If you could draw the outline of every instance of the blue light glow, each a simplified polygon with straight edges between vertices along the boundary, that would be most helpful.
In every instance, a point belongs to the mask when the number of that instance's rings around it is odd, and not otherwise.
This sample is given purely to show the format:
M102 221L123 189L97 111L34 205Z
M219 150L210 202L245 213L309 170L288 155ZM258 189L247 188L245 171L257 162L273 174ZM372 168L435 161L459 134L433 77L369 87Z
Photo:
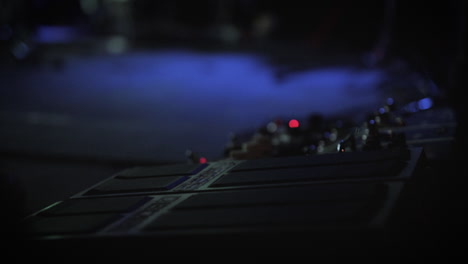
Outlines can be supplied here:
M50 44L55 43L64 43L71 42L75 40L79 37L79 32L75 28L66 26L58 26L42 25L37 28L35 36L35 41L39 43L46 43Z
M433 102L431 98L424 98L418 101L418 108L421 110L425 110L429 109L433 106Z
M75 94L79 90L92 96L96 93L111 93L105 101L118 100L121 107L139 108L163 105L169 112L189 112L191 108L206 109L207 113L200 116L225 115L235 115L240 124L261 123L276 116L303 116L313 112L320 112L330 116L355 107L372 106L380 100L376 88L384 76L382 72L374 71L360 71L342 67L311 70L293 74L279 81L275 76L274 67L266 63L261 57L249 54L209 53L198 53L187 51L167 51L157 53L139 53L123 54L117 57L93 58L75 58L68 62L72 70L63 72L60 78L66 79L76 87ZM93 76L93 78L82 78L85 76ZM214 112L210 109L219 109ZM171 106L166 102L172 102Z
M390 106L394 104L394 99L390 97L391 98L387 98L386 102L388 106L389 105Z
M133 155L153 157L155 148L168 149L163 155L168 159L179 159L187 148L201 150L208 160L218 157L220 147L225 144L227 134L234 131L248 131L278 117L295 117L299 120L313 113L319 113L328 116L374 108L382 102L383 95L378 94L377 86L387 78L382 71L356 69L349 67L316 68L291 74L279 80L275 66L268 63L263 57L252 54L195 52L186 50L164 50L159 52L139 51L128 51L117 56L103 55L91 56L71 55L64 57L64 67L58 72L52 70L34 71L23 74L28 78L17 78L9 81L17 86L27 87L36 100L27 103L29 108L52 112L64 112L72 115L89 116L96 119L141 121L144 127L128 126L133 131L131 135L115 133L100 140L108 146L117 146L124 142L133 147ZM54 34L46 35L45 40L57 39ZM48 84L38 86L38 82ZM114 131L124 131L120 128Z

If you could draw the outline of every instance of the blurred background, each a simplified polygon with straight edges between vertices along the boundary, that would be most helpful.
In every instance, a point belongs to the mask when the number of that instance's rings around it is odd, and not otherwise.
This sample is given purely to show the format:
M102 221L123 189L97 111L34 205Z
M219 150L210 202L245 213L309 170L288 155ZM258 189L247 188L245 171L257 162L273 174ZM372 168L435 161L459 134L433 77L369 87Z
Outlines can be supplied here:
M278 118L303 120L312 114L328 118L341 118L357 122L392 98L401 105L426 98L439 103L450 106L455 111L450 121L465 117L460 88L465 83L465 4L461 1L408 1L390 0L368 1L315 1L207 0L201 1L161 0L0 0L0 151L6 200L19 215L29 214L53 202L70 196L128 166L146 164L161 164L187 162L187 149L210 161L223 159L223 150L230 134L245 131L253 131L267 122Z

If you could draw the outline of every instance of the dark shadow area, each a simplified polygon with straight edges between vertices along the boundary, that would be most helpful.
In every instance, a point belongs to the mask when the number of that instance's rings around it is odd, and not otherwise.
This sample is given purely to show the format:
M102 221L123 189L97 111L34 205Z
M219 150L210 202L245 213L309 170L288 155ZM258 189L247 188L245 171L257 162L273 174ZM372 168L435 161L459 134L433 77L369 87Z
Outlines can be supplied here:
M466 134L466 4L462 1L411 1L391 0L369 1L311 1L214 0L194 1L109 0L0 0L0 162L2 217L1 227L8 242L21 233L21 219L45 207L74 195L128 167L149 165L194 164L236 159L282 158L286 164L291 156L315 156L335 152L363 152L404 147L422 147L431 177L431 196L430 221L434 226L434 243L453 245L454 234L464 229L464 189ZM252 176L277 182L269 171L280 173L283 168L276 167L263 171L236 172L216 184L224 186L252 184ZM358 164L345 173L355 177L376 172ZM118 193L127 179L121 176L105 187ZM303 178L302 166L297 167L286 180L281 174L281 183ZM385 174L401 170L401 164L372 161L388 167ZM318 170L318 178L334 174L336 167ZM152 183L143 176L137 187L141 189ZM185 225L187 208L175 219ZM302 207L293 212L300 216ZM225 215L226 224L233 220Z

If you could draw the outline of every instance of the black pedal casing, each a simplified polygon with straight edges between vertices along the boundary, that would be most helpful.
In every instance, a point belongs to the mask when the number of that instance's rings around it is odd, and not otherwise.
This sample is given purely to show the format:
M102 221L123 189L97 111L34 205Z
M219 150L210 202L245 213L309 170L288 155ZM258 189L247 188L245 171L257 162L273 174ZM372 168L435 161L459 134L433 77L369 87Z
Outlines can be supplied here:
M183 164L149 167L137 167L122 171L67 199L54 204L25 219L28 240L35 249L57 247L64 252L80 245L84 253L133 254L149 249L159 248L160 255L172 252L200 252L239 249L249 253L269 252L273 249L281 249L290 252L326 254L345 252L356 254L375 252L390 252L399 246L394 243L403 232L404 218L416 219L418 206L413 209L414 216L407 216L411 203L406 197L420 197L417 182L423 180L424 154L421 148L410 149L339 153L310 156L299 156L253 160L223 160L206 164Z

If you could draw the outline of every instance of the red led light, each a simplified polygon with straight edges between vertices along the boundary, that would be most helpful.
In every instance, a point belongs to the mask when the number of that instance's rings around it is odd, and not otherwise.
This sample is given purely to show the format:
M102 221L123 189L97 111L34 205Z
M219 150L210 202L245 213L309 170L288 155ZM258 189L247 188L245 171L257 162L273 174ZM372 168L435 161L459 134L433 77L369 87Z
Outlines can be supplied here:
M300 125L299 121L295 119L293 119L289 121L289 127L292 128L298 128Z
M200 165L201 164L203 164L207 163L207 158L203 157L202 156L199 160Z

